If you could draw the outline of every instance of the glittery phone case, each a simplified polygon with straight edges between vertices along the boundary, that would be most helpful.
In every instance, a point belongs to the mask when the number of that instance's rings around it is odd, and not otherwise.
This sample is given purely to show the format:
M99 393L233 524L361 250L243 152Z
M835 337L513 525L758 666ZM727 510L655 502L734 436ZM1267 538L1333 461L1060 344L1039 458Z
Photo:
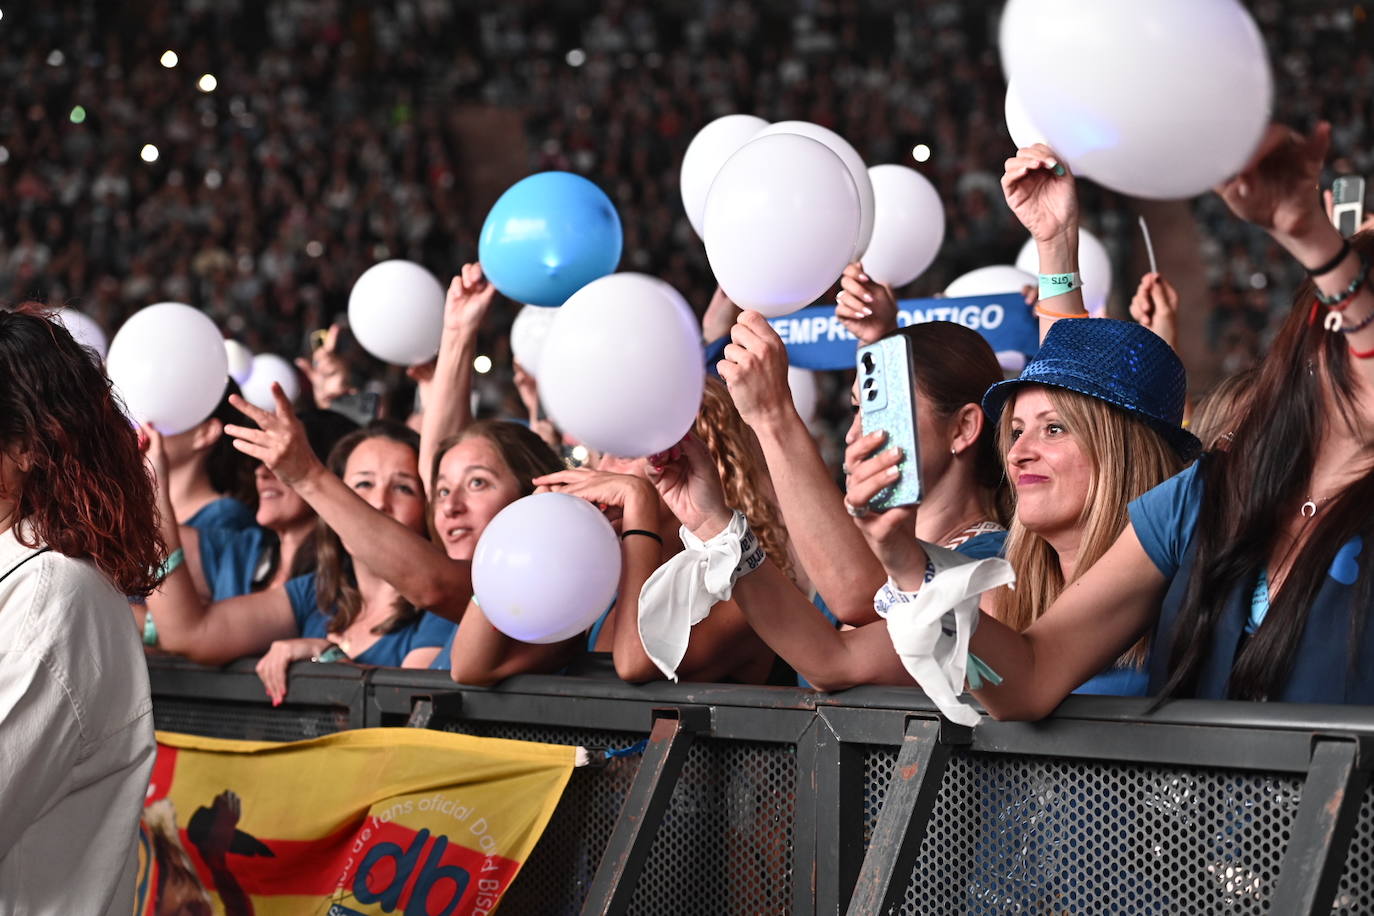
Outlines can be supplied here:
M881 429L888 433L883 448L900 447L905 455L901 465L902 475L894 485L883 490L869 503L871 509L880 511L897 506L920 504L924 492L919 460L914 394L915 382L914 361L909 341L904 335L894 335L857 349L857 366L861 423L865 435Z

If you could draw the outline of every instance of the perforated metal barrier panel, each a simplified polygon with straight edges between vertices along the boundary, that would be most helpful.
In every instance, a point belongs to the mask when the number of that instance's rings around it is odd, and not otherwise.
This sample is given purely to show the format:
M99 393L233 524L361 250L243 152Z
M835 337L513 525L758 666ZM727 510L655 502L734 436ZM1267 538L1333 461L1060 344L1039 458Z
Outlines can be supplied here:
M1141 914L1277 914L1276 894L1293 876L1279 874L1291 842L1311 827L1299 824L1311 732L1232 723L1212 738L1229 744L1244 734L1270 742L1254 746L1296 750L1271 772L1232 768L1104 761L1079 747L1073 758L957 748L949 759L910 875L897 873L895 913L937 916L1012 914ZM781 711L809 722L814 710L775 705L734 708L733 725L703 733L691 744L634 888L627 912L654 916L844 912L857 865L885 808L906 712L898 709L830 706L828 719L849 757L820 754L812 731L774 729L766 741L750 740ZM503 903L502 913L561 915L581 912L641 764L633 753L575 771L553 819ZM308 705L268 706L241 691L235 699L180 695L181 685L211 694L213 682L181 673L154 697L158 728L220 737L286 741L334 733L362 721L403 722L412 697L435 695L435 686L389 687L385 697L352 681L315 687ZM651 708L672 704L662 694L601 696L586 713L562 682L545 694L465 693L453 711L474 711L441 727L480 736L599 748L627 748L643 740ZM1303 912L1374 915L1374 791L1359 780L1358 814L1348 847L1331 858L1324 891L1311 899L1331 899L1331 906ZM1060 754L1070 723L1045 742L1050 722L1036 728L1043 751ZM1174 748L1170 759L1195 763L1216 752ZM817 875L839 875L838 899L821 893ZM1359 724L1349 734L1374 748L1374 729ZM1248 767L1269 764L1247 751L1228 758ZM1093 741L1099 725L1078 722L1077 733ZM339 705L316 703L338 690ZM1136 760L1156 754L1147 740ZM686 706L702 699L684 693Z

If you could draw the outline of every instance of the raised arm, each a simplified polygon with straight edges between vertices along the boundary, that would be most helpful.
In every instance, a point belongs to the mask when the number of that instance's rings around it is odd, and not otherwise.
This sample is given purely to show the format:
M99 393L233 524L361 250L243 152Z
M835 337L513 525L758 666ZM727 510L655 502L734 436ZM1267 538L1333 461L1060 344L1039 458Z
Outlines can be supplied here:
M478 263L463 264L460 274L452 279L447 293L440 346L429 387L421 424L420 471L427 494L431 492L434 459L441 442L465 429L472 421L470 398L472 387L473 361L476 354L478 331L497 291L484 276Z
M883 580L883 569L851 522L840 493L793 403L787 381L786 345L759 312L746 311L732 330L732 343L727 346L718 368L744 421L752 428L761 445L790 540L805 570L833 613L845 623L861 623L873 619L871 597Z
M183 560L170 571L159 588L148 596L147 607L157 628L159 647L205 665L221 665L243 656L262 653L276 640L297 636L297 627L285 589L278 588L209 604L198 593L187 563ZM145 426L148 464L156 477L160 524L169 555L174 558L179 550L185 555L167 487L162 436L150 426Z
M368 566L413 604L452 621L459 621L471 595L471 568L469 562L450 559L438 546L400 522L375 509L325 467L310 448L304 429L278 385L273 388L277 411L265 411L235 397L233 403L258 425L257 429L232 425L225 427L236 448L263 462L285 484L292 487L337 534L350 554L367 558Z
M1041 143L1017 150L1017 155L1006 160L1001 184L1009 207L1033 237L1038 251L1040 276L1067 277L1078 274L1079 214L1074 177L1051 149ZM1046 290L1041 292L1036 308L1040 321L1040 336L1042 340L1051 325L1062 317L1088 317L1080 287L1068 292L1052 295Z
M1314 191L1329 146L1331 127L1322 121L1308 137L1276 124L1271 126L1247 169L1216 190L1236 215L1264 230L1308 271L1319 291L1332 306L1314 307L1313 320L1319 322L1338 314L1343 328L1356 328L1374 313L1374 290L1359 254L1352 249L1326 217L1320 198ZM1374 321L1342 334L1353 358L1352 367L1369 384L1374 384Z

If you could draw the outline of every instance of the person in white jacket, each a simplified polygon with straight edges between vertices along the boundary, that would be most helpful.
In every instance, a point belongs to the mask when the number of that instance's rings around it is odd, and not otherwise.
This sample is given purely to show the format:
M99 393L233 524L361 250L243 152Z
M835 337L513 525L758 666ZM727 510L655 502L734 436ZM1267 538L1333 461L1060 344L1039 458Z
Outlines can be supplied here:
M150 688L141 643L131 623L126 596L147 594L169 564L159 537L152 488L136 435L93 356L35 304L0 312L0 912L32 914L128 914L133 906L137 828L155 754Z

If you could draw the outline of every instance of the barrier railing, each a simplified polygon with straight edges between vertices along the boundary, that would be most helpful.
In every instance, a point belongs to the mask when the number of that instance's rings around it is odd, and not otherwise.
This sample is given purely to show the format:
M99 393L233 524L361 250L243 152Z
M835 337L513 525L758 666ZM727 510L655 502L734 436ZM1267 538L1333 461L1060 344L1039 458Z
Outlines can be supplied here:
M950 725L917 690L866 688L830 695L795 689L692 684L630 686L608 677L520 676L489 690L453 684L443 673L300 664L292 670L288 702L273 709L248 661L217 671L157 658L150 663L158 728L226 737L290 741L363 725L424 727L593 748L594 765L577 769L552 822L501 906L506 913L770 914L775 913L1353 914L1374 912L1374 795L1367 783L1374 760L1374 708L1188 701L1172 703L1148 717L1144 700L1074 697L1043 723L1005 723L984 719L973 731ZM642 753L599 755L595 749L625 750L645 741Z

